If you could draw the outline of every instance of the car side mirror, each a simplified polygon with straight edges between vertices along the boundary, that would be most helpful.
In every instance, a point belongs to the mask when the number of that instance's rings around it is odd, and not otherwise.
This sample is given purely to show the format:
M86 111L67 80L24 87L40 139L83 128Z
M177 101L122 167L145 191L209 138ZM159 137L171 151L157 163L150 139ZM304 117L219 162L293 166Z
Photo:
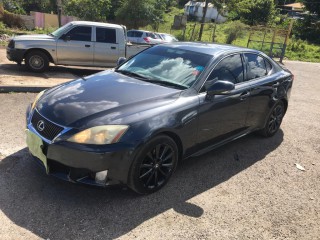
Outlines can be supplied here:
M127 59L124 57L120 57L117 62L117 66L119 66L123 64Z
M231 91L235 89L235 84L228 81L223 81L219 80L215 82L211 85L211 86L207 88L207 94L211 96L212 95L225 95L229 93Z
M70 41L71 39L70 35L63 34L61 37L61 39L63 39L65 41Z

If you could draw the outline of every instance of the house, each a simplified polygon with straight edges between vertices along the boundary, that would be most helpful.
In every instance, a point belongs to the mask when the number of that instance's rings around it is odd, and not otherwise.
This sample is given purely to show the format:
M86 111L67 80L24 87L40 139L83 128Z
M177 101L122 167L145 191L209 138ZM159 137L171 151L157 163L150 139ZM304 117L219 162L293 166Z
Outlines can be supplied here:
M291 11L301 12L304 11L305 6L301 3L291 3L293 4L289 4L283 5L284 8Z
M193 16L197 18L198 20L202 19L203 15L203 11L205 6L205 2L202 2L190 1L184 5L184 14L188 16ZM219 14L217 10L212 3L209 3L208 6L205 18L206 23L207 22L211 21L219 23L225 22L228 19L220 14Z
M305 10L305 6L301 3L291 3L293 4L288 4L281 6L281 10L282 9L280 13L282 14L286 14L290 17L296 19L303 19L303 14Z

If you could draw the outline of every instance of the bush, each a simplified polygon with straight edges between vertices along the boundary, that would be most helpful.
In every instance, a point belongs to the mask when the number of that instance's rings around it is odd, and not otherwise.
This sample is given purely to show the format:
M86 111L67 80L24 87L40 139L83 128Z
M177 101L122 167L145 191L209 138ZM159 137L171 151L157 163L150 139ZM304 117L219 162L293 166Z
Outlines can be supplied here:
M312 43L320 44L320 37L319 39L320 33L320 21L312 16L306 16L305 19L299 20L296 21L294 25L293 32L294 35L298 38L303 39L301 40L306 40Z
M245 33L245 30L249 27L243 23L242 22L238 20L239 21L235 21L228 23L227 27L224 29L224 33L227 35L226 39L226 43L228 44L232 44L232 42L236 40L238 38L244 37Z
M20 15L13 14L5 10L4 11L2 17L2 21L9 27L13 27L22 28L24 25L22 19L18 16Z

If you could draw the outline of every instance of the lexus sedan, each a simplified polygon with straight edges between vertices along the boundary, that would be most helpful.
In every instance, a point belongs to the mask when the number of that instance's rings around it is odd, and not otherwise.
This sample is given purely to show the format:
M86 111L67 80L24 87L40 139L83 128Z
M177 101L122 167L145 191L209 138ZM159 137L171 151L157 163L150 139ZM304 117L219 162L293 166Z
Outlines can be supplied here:
M267 137L273 136L278 130L288 107L288 102L293 81L293 75L260 51L232 46L201 43L177 43L154 46L119 64L116 68L56 86L40 93L27 111L27 144L31 153L48 174L73 182L104 186L122 183L141 195L157 191L167 183L180 161L189 157L197 156L240 137L256 131Z

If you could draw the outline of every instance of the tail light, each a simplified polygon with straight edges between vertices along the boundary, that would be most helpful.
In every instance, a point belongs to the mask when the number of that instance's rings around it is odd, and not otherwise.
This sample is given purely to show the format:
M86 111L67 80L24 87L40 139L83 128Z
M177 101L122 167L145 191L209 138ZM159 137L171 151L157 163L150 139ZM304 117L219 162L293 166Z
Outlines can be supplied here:
M144 37L146 38L143 38L145 42L150 43L150 41L148 37Z

